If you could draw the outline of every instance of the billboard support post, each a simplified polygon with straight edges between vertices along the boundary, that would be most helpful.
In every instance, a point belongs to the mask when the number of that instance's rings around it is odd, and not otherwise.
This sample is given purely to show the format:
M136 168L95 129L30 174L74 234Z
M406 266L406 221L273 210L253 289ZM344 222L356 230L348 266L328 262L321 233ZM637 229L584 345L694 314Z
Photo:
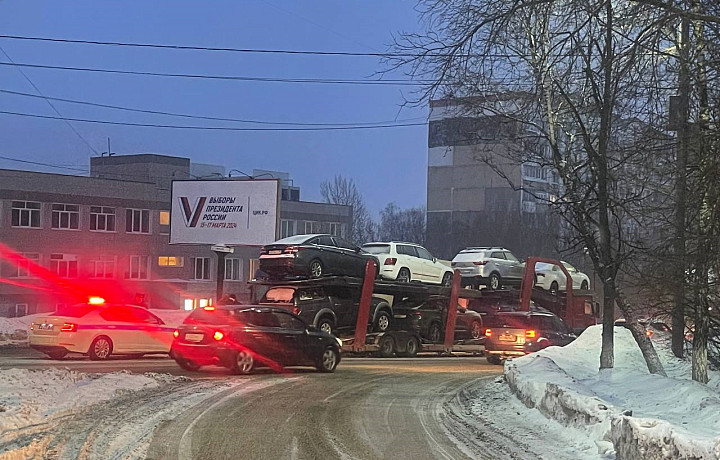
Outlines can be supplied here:
M217 257L217 268L216 301L217 305L222 298L224 289L225 267L225 259L227 252L214 251Z

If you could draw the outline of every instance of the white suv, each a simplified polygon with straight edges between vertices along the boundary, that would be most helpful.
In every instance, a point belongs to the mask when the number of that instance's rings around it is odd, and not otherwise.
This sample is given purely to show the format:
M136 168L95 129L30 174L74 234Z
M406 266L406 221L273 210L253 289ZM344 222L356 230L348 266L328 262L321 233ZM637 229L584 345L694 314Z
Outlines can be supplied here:
M379 271L379 276L385 279L395 280L402 282L418 281L449 286L452 282L452 268L446 264L438 261L428 250L421 246L413 243L397 242L374 242L363 245L361 249L365 252L375 255L378 259L380 264Z
M501 288L505 285L513 284L517 285L521 284L525 266L508 249L496 247L472 247L461 250L454 258L451 263L453 269L458 268L462 277L463 285L471 284L473 288L477 288L481 285L486 285L489 289L496 290Z

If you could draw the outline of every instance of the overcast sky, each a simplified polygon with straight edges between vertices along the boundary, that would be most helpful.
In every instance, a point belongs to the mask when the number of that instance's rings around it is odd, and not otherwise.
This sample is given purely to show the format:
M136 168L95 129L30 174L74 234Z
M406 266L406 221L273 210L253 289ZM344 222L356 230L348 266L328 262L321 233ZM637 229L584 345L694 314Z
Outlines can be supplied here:
M402 207L424 206L426 192L427 126L369 130L300 132L254 132L204 131L118 126L72 122L82 139L64 121L36 119L0 114L0 156L87 170L90 157L106 150L108 136L116 154L156 153L189 157L194 162L213 163L250 173L253 168L289 171L305 200L320 200L319 184L339 173L354 179L373 212L393 201ZM222 1L48 1L0 0L0 34L86 40L222 47L326 51L385 52L394 32L419 30L415 2L395 0L331 1L242 0ZM427 108L401 108L404 93L409 95L413 87L275 83L105 74L31 68L22 70L45 96L160 111L277 122L330 123L384 122L396 120L426 121ZM102 68L149 72L294 78L369 79L382 68L378 57L258 55L222 52L146 49L28 41L0 38L0 46L14 62L71 67ZM150 124L222 126L251 126L224 122L196 120L121 111L55 101L54 105L64 117ZM45 100L0 93L0 110L57 117ZM37 93L28 80L14 67L0 65L0 90ZM70 170L31 165L0 159L0 168L26 169L73 174ZM9 60L0 50L0 63ZM392 78L406 78L396 73Z

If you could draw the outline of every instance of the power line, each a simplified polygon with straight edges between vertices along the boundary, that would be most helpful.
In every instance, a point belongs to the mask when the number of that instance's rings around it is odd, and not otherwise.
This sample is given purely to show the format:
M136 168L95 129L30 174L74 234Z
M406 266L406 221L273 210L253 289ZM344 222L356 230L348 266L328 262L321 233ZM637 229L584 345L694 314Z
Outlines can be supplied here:
M0 160L4 160L40 166L50 167L54 168L80 172L88 172L87 169L82 169L73 167L57 165L49 164L48 163L36 162L28 160L23 160L15 158L10 157L0 156Z
M0 93L33 98L41 98L49 100L88 106L142 113L205 120L235 122L242 123L266 125L307 126L367 126L372 125L397 123L415 121L425 119L420 117L405 119L388 121L368 122L328 123L278 122L263 120L256 120L195 115L181 113L162 111L142 109L84 101L46 96L39 96L34 94L22 92L0 89Z
M209 126L192 126L157 124L151 124L127 122L118 122L106 120L99 120L75 118L67 118L17 112L5 111L0 111L0 114L54 120L66 120L87 123L141 127L160 128L179 129L200 130L223 131L241 131L248 132L271 131L333 131L356 130L378 129L395 128L427 125L427 122L413 123L382 124L367 126L336 126L314 127L294 127L264 128Z
M131 42L122 42L67 39L59 38L22 36L1 34L0 38L16 40L49 42L60 43L92 45L123 47L150 48L160 49L228 52L254 54L273 54L296 55L331 56L368 57L383 57L388 58L401 57L419 57L423 56L432 57L438 57L449 56L448 53L423 54L417 53L397 53L363 52L327 51L304 50L263 49L251 48L215 47L185 45L159 44Z
M0 65L7 66L72 71L101 73L144 76L171 77L201 79L245 81L252 82L292 83L311 84L365 85L378 86L421 86L432 83L432 81L426 80L364 80L342 79L307 78L250 77L246 76L174 73L135 71L127 70L45 65L38 64L7 62L0 62Z
M28 82L35 90L41 98L43 98L50 106L56 114L62 118L68 126L85 144L93 153L98 154L98 153L82 135L66 120L64 118L57 108L44 95L31 79L19 68L15 68ZM0 50L10 62L14 64L13 60L5 50L0 46Z

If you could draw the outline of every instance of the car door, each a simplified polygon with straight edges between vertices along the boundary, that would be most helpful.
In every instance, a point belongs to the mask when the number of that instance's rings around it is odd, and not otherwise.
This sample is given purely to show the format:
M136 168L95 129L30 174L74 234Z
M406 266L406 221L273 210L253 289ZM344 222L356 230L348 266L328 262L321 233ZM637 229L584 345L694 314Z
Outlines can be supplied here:
M341 255L341 259L340 261L343 275L363 277L365 272L365 265L367 257L363 255L359 247L344 239L339 237L332 237L338 250Z
M123 306L111 306L100 312L100 317L106 321L102 324L97 325L96 335L107 335L111 340L113 344L113 351L118 353L135 352L143 351L147 345L145 335L142 331L142 325L137 319L133 307Z
M346 328L354 326L357 318L358 302L353 300L352 292L350 288L343 286L329 286L325 288L332 309L336 316L336 328Z
M128 307L133 309L133 314L143 335L143 342L146 346L145 351L162 352L169 352L173 337L173 333L174 329L164 324L162 320L150 312L145 309L137 307Z
M410 271L411 277L411 281L426 281L426 276L424 272L425 270L420 258L419 259L417 251L414 246L403 244L396 244L396 250L398 254L398 262L401 267L407 267Z
M503 279L510 277L508 262L503 251L493 251L490 256L494 263L500 275Z
M321 255L321 261L325 268L325 273L333 275L342 274L342 255L336 246L332 237L328 236L319 236L317 239L317 247Z
M282 366L287 358L286 342L283 338L279 323L276 317L268 310L249 310L237 313L236 318L245 326L240 333L242 337L238 337L237 342L253 351L260 362L272 368L277 370L278 366Z
M436 260L429 251L422 247L416 246L415 248L419 258L423 267L423 270L426 276L426 281L439 284L442 280L443 275L442 268L435 260Z
M508 273L507 277L514 279L522 279L524 272L524 267L520 261L509 251L505 251L504 254L507 261L508 267Z
M278 325L277 338L281 344L282 350L282 361L284 365L300 365L314 363L314 357L319 356L318 343L321 339L317 337L313 337L308 334L307 326L302 320L297 317L285 312L276 311L271 313L274 315Z

